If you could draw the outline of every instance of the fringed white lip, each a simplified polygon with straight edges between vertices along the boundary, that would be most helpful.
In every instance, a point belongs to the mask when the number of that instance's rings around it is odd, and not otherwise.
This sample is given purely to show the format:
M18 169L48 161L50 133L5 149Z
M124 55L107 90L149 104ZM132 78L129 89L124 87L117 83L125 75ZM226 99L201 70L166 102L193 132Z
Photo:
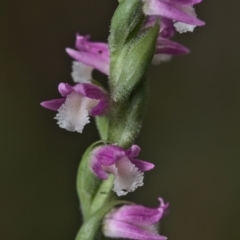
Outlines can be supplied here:
M72 93L68 95L65 102L58 110L58 112L54 119L58 120L58 122L57 122L60 127L65 129L69 131L75 131L81 133L85 125L90 122L89 119L89 111L98 104L99 100L92 99L82 96L76 92L74 90Z
M174 23L174 26L179 33L192 32L195 30L193 29L197 26L189 24L177 21L177 22ZM181 10L190 15L197 17L197 15L194 8L192 6L189 6L185 7L181 7Z
M133 192L137 187L142 186L143 186L144 173L142 172L133 164L132 165L131 161L125 156L119 160L113 165L105 167L104 166L105 171L112 173L115 177L113 190L118 196L122 196L127 194L129 192Z
M71 75L75 83L89 83L92 78L92 74L93 68L80 62L74 61L73 60L72 66L72 70Z
M177 22L173 24L175 25L174 26L179 33L192 32L193 32L195 27L197 26L193 25L192 25L181 22Z

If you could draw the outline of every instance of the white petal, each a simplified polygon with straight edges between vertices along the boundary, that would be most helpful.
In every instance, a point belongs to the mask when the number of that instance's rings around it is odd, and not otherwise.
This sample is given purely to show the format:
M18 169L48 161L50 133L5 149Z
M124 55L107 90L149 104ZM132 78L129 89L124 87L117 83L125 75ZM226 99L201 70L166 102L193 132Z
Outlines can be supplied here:
M99 100L96 100L85 97L73 91L72 93L68 95L64 104L58 109L58 114L54 117L59 121L57 122L60 127L65 129L69 131L76 131L80 133L81 133L85 125L90 122L89 119L89 110L96 106Z
M174 26L179 33L192 32L193 32L195 27L197 26L193 25L192 25L180 22L176 22L175 24L174 22Z
M126 156L116 162L115 165L114 171L111 172L115 175L114 186L113 191L115 191L118 196L126 195L128 192L132 192L133 191L138 187L143 185L143 178L144 180L143 172L139 171L139 169L133 164L130 161Z
M72 67L72 71L71 75L73 79L74 82L79 83L83 83L90 82L90 81L92 78L92 74L93 68L80 62L74 61L73 60Z
M172 56L168 54L155 54L153 58L152 63L153 65L157 65L163 62L166 62L171 60Z

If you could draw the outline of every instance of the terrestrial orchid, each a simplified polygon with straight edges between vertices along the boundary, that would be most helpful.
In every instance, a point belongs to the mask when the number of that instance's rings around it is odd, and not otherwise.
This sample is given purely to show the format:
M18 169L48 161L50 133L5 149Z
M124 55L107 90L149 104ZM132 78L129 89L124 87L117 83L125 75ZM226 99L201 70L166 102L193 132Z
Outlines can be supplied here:
M90 122L89 119L89 115L94 116L101 115L105 113L107 109L108 105L108 97L104 89L93 84L89 83L80 83L73 86L66 83L60 83L58 87L59 92L62 96L62 98L41 102L41 106L54 111L59 111L55 117L59 126L69 131L75 131L81 133L85 125Z
M194 5L201 2L201 0L142 0L144 3L143 12L147 15L153 16L156 15L161 17L161 21L163 17L164 18L172 20L175 27L177 31L181 33L189 31L192 32L196 26L202 26L206 24L202 21L203 20L198 19L194 9L193 6Z
M164 212L169 205L164 203L163 199L159 198L160 204L159 208L151 208L145 207L141 205L125 205L117 209L115 208L106 215L103 224L103 231L105 236L112 238L122 238L136 240L166 240L167 237L159 235L157 229L157 225L164 213Z
M112 18L110 28L109 43L91 41L89 36L76 35L75 49L66 48L66 52L73 58L71 75L75 84L60 83L58 89L62 97L57 99L42 102L41 106L57 112L55 118L60 127L70 131L82 132L84 127L89 121L90 116L105 116L96 118L96 123L100 138L87 149L82 158L77 173L77 192L80 202L80 207L82 214L83 224L80 228L75 239L80 240L86 239L91 240L108 237L113 238L121 238L135 240L167 240L167 237L160 235L158 230L159 222L166 212L169 205L164 203L163 199L159 197L160 205L156 208L150 208L135 204L128 204L122 200L111 196L112 189L119 197L134 191L139 187L143 186L144 172L155 168L152 163L138 159L140 147L133 144L142 126L143 119L148 105L148 85L147 74L150 64L158 64L169 59L174 55L188 54L190 49L170 39L178 32L193 31L194 27L206 24L197 17L193 6L202 0L119 0L117 8ZM106 85L109 90L109 94L93 80L92 74L95 69L108 76ZM123 146L131 146L127 150Z
M94 174L99 178L105 180L108 178L108 174L113 174L115 178L114 183L113 191L115 191L118 196L126 195L128 192L132 192L138 187L143 185L143 172L150 170L155 166L151 163L133 158L139 155L140 147L136 145L132 145L128 150L126 150L116 145L105 145L97 148L93 150L91 157L91 168Z

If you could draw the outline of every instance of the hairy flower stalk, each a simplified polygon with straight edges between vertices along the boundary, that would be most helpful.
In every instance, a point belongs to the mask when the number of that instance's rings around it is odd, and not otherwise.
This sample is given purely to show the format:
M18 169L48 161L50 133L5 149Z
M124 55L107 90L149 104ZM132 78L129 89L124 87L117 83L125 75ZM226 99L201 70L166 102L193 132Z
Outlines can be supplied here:
M140 151L140 147L134 144L136 138L141 128L148 101L148 83L146 79L147 71L151 64L157 64L169 60L172 56L190 53L187 48L171 39L177 32L193 31L196 26L201 26L205 23L197 18L193 6L202 0L119 0L119 4L111 21L110 34L108 43L90 41L90 36L76 35L75 49L66 48L67 54L73 58L71 75L75 84L60 83L58 87L61 98L45 101L40 104L44 107L57 112L55 118L59 126L67 130L82 133L84 126L90 121L90 117L95 117L98 130L101 139L89 147L84 154L80 163L77 175L77 188L83 220L83 224L79 230L75 240L92 240L106 237L142 240L165 240L168 238L158 233L158 224L168 206L159 197L160 207L153 209L116 199L121 196L133 191L144 184L144 173L154 168L153 164L136 158ZM92 70L100 71L108 77L109 91L105 90L98 82L92 79Z

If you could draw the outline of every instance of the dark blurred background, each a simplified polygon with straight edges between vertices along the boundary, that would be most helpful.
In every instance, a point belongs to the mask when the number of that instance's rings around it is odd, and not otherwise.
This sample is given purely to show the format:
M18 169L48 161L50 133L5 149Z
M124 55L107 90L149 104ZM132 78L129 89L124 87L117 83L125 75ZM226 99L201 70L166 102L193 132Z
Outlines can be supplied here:
M195 30L193 34L189 33L176 36L176 40L189 47L192 51L190 55L181 57L174 57L172 61L150 69L149 78L151 89L150 104L141 133L136 143L142 146L141 158L156 163L156 168L151 172L145 174L145 186L128 195L128 199L153 207L158 205L157 198L161 196L170 203L170 214L161 222L161 233L171 240L215 240L240 239L240 151L239 147L240 137L240 69L238 65L240 52L238 27L240 2L236 0L228 1L206 0L196 7L199 17L207 22L206 26ZM92 35L93 40L106 41L109 29L109 23L118 0L70 0L54 1L50 0L16 1L1 1L1 38L0 51L1 69L0 108L1 112L0 125L1 132L0 171L0 201L1 207L0 240L7 240L67 240L74 239L81 222L75 186L76 171L83 151L94 141L99 138L93 121L85 127L83 134L71 133L59 128L53 118L55 114L38 106L41 101L58 97L57 86L59 82L71 82L71 59L65 54L64 47L74 47L75 32ZM102 75L95 73L95 77L107 81Z

